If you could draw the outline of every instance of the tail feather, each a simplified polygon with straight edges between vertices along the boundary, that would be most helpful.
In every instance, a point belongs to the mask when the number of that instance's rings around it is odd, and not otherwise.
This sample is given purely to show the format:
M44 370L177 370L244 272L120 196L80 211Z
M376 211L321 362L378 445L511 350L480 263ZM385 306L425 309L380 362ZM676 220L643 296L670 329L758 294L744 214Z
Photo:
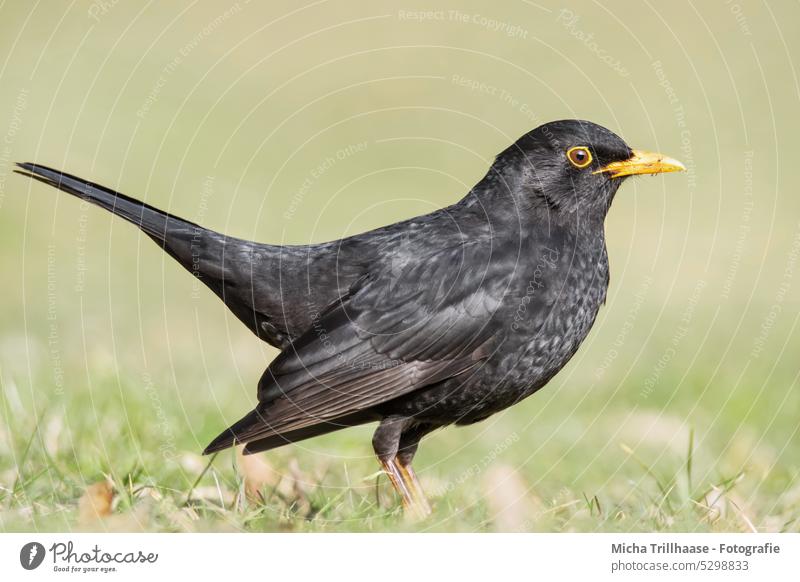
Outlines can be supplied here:
M229 448L229 447L246 442L248 434L252 432L257 427L263 426L263 415L260 410L256 408L241 419L226 429L220 434L204 449L203 454L205 455Z
M178 227L182 230L206 230L196 224L162 211L154 207L103 186L51 168L31 163L18 163L17 166L22 169L15 172L32 178L99 206L136 225L158 243L166 244L170 228Z
M253 254L269 258L270 248L231 237L227 237L103 186L42 165L30 163L18 163L16 173L29 177L101 207L137 226L185 268L212 290L250 330L262 339L276 346L283 346L288 340L283 325L273 323L269 315L258 309L255 304L256 299L269 296L272 291L268 279L255 275L255 266L250 262Z
M238 444L246 444L243 454L250 454L269 450L332 432L377 420L377 416L369 410L361 411L339 418L299 429L284 432L278 431L271 432L265 420L266 413L256 408L219 435L203 450L205 455L223 450Z

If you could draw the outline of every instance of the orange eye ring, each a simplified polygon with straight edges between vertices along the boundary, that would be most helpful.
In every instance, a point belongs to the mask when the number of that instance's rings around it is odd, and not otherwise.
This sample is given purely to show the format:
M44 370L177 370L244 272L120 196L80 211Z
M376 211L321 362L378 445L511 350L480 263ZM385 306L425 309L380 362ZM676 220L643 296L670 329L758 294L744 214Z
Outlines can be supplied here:
M566 152L566 156L572 165L578 168L584 168L588 166L592 163L592 155L588 148L584 146L577 146L571 148Z

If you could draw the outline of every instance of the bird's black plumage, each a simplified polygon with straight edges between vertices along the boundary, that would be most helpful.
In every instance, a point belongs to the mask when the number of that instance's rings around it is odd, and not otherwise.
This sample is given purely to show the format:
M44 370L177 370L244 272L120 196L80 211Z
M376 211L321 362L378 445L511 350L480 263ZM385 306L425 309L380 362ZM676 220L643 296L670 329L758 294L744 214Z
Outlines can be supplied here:
M261 338L283 350L259 380L256 409L218 436L206 449L207 453L245 442L247 452L256 452L372 420L381 420L373 442L379 458L410 461L421 436L440 426L477 422L537 391L568 362L588 333L605 298L609 277L603 221L622 180L607 169L629 162L636 154L617 135L591 122L568 120L549 123L529 132L498 156L486 175L461 201L438 211L334 242L301 246L273 246L245 241L218 234L90 182L35 164L19 164L30 176L103 207L137 225L224 300L237 317Z

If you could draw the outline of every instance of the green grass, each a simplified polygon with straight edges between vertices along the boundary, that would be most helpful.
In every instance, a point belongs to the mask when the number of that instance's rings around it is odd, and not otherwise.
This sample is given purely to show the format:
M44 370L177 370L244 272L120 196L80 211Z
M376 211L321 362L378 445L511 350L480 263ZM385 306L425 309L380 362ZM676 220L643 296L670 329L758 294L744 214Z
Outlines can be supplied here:
M681 413L693 403L682 401L665 406L642 406L622 396L611 398L605 385L586 395L559 381L524 403L476 427L446 429L425 440L416 464L436 510L423 524L406 523L387 481L376 474L377 466L370 454L370 427L362 427L260 455L270 469L256 495L245 495L244 477L255 470L243 471L230 450L208 459L197 455L203 444L236 415L220 417L210 392L198 387L195 395L174 399L170 369L154 375L152 388L144 389L133 368L100 373L90 370L91 387L66 386L64 395L47 398L27 394L11 373L3 376L3 470L0 474L0 528L7 531L89 529L179 531L495 531L800 531L799 490L796 437L778 447L784 428L760 434L746 425L726 431L725 424L713 418L721 408ZM110 479L115 491L113 515L98 523L80 518L77 505L89 484ZM752 427L764 423L777 412L771 408L751 418ZM38 391L51 392L45 373L32 378ZM64 377L80 376L82 372L67 365ZM189 367L174 372L178 378L194 375ZM247 399L224 408L243 411ZM700 405L723 395L699 396ZM565 375L581 374L573 366Z
M570 28L533 3L442 5L524 26L529 37L511 37L456 19L423 23L400 19L395 3L323 3L291 15L297 3L247 4L192 48L161 83L165 68L224 8L211 5L154 4L118 3L96 21L81 8L46 7L10 2L0 7L0 273L4 285L0 317L0 530L295 531L800 531L800 384L798 377L800 285L797 85L792 63L800 37L797 7L738 2L739 18L725 3L669 6L570 3L580 19ZM257 380L275 353L247 332L215 298L131 226L11 173L11 161L36 160L99 181L227 234L277 243L330 240L453 203L484 173L494 154L538 122L565 117L584 117L611 127L635 147L662 151L691 165L692 173L631 181L620 191L607 223L611 270L610 296L589 338L567 368L534 397L476 427L443 429L424 440L415 465L434 504L434 515L422 524L408 524L370 452L371 427L361 427L260 455L264 485L248 497L236 456L226 451L210 461L198 455L209 440L253 406ZM107 479L114 483L113 514L96 523L82 518L79 505L89 486ZM575 33L587 33L630 73L626 78L605 65ZM366 144L318 174L324 160L355 144ZM476 80L499 91L471 90L458 80Z

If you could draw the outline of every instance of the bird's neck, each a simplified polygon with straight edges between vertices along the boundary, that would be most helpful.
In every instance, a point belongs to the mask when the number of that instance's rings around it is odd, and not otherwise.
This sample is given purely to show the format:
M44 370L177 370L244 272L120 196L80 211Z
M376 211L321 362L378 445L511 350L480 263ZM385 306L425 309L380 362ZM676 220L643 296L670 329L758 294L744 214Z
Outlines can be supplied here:
M567 230L580 237L603 237L604 221L619 184L603 190L591 197L555 197L548 194L547 188L514 165L495 163L483 179L474 186L456 206L462 208L468 213L474 213L503 228L540 229L546 225Z
M600 248L605 249L604 221L607 208L599 209L589 205L578 204L570 208L554 208L529 197L521 196L513 188L504 190L480 188L480 183L461 201L453 207L457 214L470 217L472 222L485 224L491 230L493 238L500 238L511 241L533 241L537 244L543 240L551 239L573 246L577 249L595 250Z

